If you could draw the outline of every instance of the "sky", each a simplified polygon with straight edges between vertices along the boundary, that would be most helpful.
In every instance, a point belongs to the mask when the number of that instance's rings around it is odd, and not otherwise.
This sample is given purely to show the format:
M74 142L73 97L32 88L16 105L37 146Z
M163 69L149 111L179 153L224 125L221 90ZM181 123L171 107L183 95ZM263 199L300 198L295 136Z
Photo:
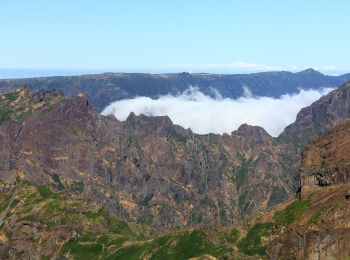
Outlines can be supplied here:
M154 0L124 0L73 0L0 0L0 68L21 69L100 70L134 72L172 72L182 71L232 73L277 70L288 70L295 71L312 67L329 74L339 74L350 71L349 30L349 20L350 0L287 0L283 1L271 0L178 0L174 1Z

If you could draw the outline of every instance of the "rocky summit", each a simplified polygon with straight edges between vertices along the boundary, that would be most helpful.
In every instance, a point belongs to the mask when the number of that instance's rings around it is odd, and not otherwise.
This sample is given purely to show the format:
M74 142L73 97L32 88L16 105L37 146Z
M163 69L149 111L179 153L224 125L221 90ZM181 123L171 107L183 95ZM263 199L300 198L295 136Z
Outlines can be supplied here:
M324 259L345 257L350 254L348 244L348 229L349 193L348 140L350 105L350 84L346 84L301 111L296 120L278 138L273 138L261 127L243 125L228 135L199 135L172 123L168 117L150 117L132 114L122 123L112 116L102 116L95 112L84 94L69 97L57 90L31 90L24 88L0 92L0 258L25 259L31 258L74 259L185 259L196 257L203 259L255 259L259 258L282 259Z

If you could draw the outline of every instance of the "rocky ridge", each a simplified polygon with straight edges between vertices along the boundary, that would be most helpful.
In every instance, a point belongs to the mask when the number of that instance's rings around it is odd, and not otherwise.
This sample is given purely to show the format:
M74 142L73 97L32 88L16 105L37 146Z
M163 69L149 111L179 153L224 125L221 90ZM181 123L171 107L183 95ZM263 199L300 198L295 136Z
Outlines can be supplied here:
M301 188L300 199L293 202L299 204L299 208L297 208L298 216L293 215L291 211L287 214L287 205L286 210L274 213L274 221L277 227L273 234L272 238L268 245L268 254L271 259L285 258L287 255L291 259L347 259L350 255L350 247L348 242L350 238L350 187L349 168L350 160L349 153L350 149L349 140L350 122L346 121L332 129L332 130L315 141L304 151L302 163L300 171L301 177Z
M125 122L120 122L113 117L103 117L94 112L85 96L71 98L67 97L44 113L34 113L23 119L6 121L0 127L0 159L1 163L0 177L11 182L19 176L35 183L52 185L59 189L65 189L108 206L109 210L128 221L153 226L161 232L177 227L190 226L200 224L231 225L249 214L270 207L293 195L293 176L283 175L280 171L281 167L289 168L279 159L284 148L276 143L262 128L245 125L230 135L198 135L173 124L168 117L156 117L136 116L131 114ZM21 93L27 90L17 90Z
M175 228L212 227L222 228L236 226L242 233L224 254L218 253L213 231L206 231L215 243L195 257L204 254L245 258L266 257L277 258L289 256L299 259L317 257L341 257L349 252L346 243L335 244L331 241L346 241L348 232L348 173L346 152L348 148L347 136L349 123L340 124L349 116L349 83L316 102L299 114L296 121L279 138L272 138L262 128L244 125L229 135L197 135L172 123L168 117L151 117L130 115L124 123L111 116L106 117L96 114L83 94L76 97L66 97L59 91L41 91L31 92L25 89L2 93L0 97L2 102L0 118L5 118L0 123L0 189L8 198L3 200L2 223L8 223L12 218L9 209L15 198L9 195L21 183L29 181L35 187L50 187L48 193L58 193L67 198L77 199L105 206L112 216L141 227L147 227L154 230L156 234L164 234ZM55 252L66 254L74 254L75 247L81 246L80 238L75 242L69 242L74 232L69 231ZM301 199L293 200L298 186L298 171L301 150L312 140L316 140L304 151L301 170ZM9 254L12 238L5 234L0 243L0 254ZM269 211L248 221L245 227L239 223L249 215ZM94 240L89 242L104 250L109 246ZM154 249L148 246L139 251L138 258ZM64 220L60 219L57 223L60 229ZM203 243L208 240L200 234ZM325 133L338 124L329 134ZM67 243L73 247L63 246ZM111 253L112 249L103 252Z

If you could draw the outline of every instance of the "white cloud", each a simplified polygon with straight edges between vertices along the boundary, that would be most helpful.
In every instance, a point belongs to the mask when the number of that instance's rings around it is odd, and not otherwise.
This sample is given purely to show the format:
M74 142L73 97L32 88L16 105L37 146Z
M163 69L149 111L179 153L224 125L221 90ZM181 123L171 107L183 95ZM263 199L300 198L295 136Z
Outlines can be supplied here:
M102 113L102 115L114 114L119 120L125 120L131 111L138 115L143 114L150 116L155 116L168 115L174 123L182 126L185 128L191 128L194 132L199 134L216 133L222 134L231 132L244 123L261 126L265 129L273 136L278 136L286 126L294 122L297 114L301 108L309 105L331 90L332 89L314 90L300 90L300 92L292 95L284 95L277 99L268 97L259 97L253 96L249 88L245 87L245 96L237 99L223 98L218 92L215 99L205 95L196 88L191 87L180 95L175 96L169 95L162 96L157 99L152 99L148 97L140 97L117 101L106 107Z

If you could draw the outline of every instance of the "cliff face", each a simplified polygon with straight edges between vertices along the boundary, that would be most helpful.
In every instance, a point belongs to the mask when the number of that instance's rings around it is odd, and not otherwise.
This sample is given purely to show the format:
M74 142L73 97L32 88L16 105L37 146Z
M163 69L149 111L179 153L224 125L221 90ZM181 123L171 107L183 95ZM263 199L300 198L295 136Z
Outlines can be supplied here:
M318 138L321 134L325 133L341 122L349 118L350 110L350 82L341 87L320 98L320 99L308 107L302 109L298 114L295 122L286 128L283 133L279 136L279 140L292 143L301 151L311 142Z
M58 189L65 190L107 205L112 212L129 221L151 225L161 232L174 227L202 224L229 225L256 211L262 211L279 203L293 195L293 175L284 174L281 170L290 167L281 159L284 147L278 144L262 128L244 125L230 135L198 135L173 124L168 117L151 117L130 115L125 122L120 122L112 116L103 118L92 110L86 97L64 98L60 96L61 101L50 106L50 110L31 114L23 119L3 122L0 128L0 177L12 182L18 176L40 184L50 184ZM29 94L28 102L33 103L33 107L47 106L45 102L51 102L49 97L36 99L37 94L30 94L21 89L21 92Z
M336 127L330 132L319 139L306 149L303 155L303 159L301 167L301 174L302 178L301 189L301 196L304 196L312 191L322 187L329 186L341 183L346 183L350 182L350 121L346 121L346 122Z
M348 116L348 84L316 102L307 109L311 114L300 113L297 120L277 139L272 138L263 128L244 125L230 135L198 135L173 124L168 117L151 117L130 115L125 122L120 122L112 116L104 117L95 113L84 95L76 97L64 97L60 91L44 91L30 92L24 89L2 95L3 105L7 102L12 106L4 106L2 115L4 119L0 127L0 177L12 181L18 176L24 177L36 183L50 184L59 189L67 190L107 205L111 211L129 221L148 224L156 227L161 232L171 228L199 224L210 224L229 225L238 221L250 214L265 210L294 196L298 186L299 148L303 146L304 139L290 139L288 134L307 138L308 140L317 136L313 129L317 121L328 123L322 127L322 132ZM312 137L300 134L301 126L312 130Z
M348 244L344 242L349 239L349 151L350 146L348 138L350 122L339 124L349 116L349 84L311 105L307 113L299 114L297 121L278 138L272 138L263 128L245 125L228 135L197 135L172 123L168 117L151 117L130 115L124 123L111 116L105 117L95 113L84 95L66 97L59 91L39 91L33 92L23 89L0 94L0 193L9 197L1 201L0 232L0 255L23 251L25 255L42 255L50 249L55 255L77 253L70 246L82 247L86 238L106 249L109 245L102 244L99 237L76 238L77 234L109 232L105 213L95 216L104 207L113 215L131 223L140 224L152 228L159 234L178 228L189 228L201 226L222 227L236 225L247 216L279 206L257 220L263 222L252 227L237 244L228 246L239 254L268 256L274 259L329 257L339 258L350 253ZM299 153L307 140L312 140L338 123L338 126L311 144L304 153L301 170L301 199L292 200L296 191ZM175 239L167 235L165 240L150 242L141 241L136 246L148 245L139 251L140 255L154 253L153 246ZM52 211L41 206L66 199L67 203L56 205L59 209L66 209L69 200L74 200L74 210ZM207 235L195 233L209 249L200 253L222 255L207 240ZM35 185L24 187L26 193L16 203L12 203L17 197L10 192L18 189L21 193L23 186L17 187L18 183L26 184L26 180ZM47 241L39 253L31 242L33 240ZM85 209L77 208L77 200L93 211L85 215ZM91 216L97 217L102 224L97 226L89 220ZM41 198L32 205L32 199L41 190ZM57 229L46 229L52 219ZM82 230L79 220L92 229ZM75 229L63 229L73 222ZM42 188L47 186L54 190L49 192ZM132 251L132 247L128 241L125 245ZM176 241L181 241L183 235L179 234ZM58 246L51 241L56 241L62 238ZM31 210L37 202L40 208ZM24 207L29 199L30 208ZM29 223L23 222L29 216ZM49 216L43 220L39 216ZM289 199L286 204L279 204ZM123 249L115 254L122 254ZM43 198L50 200L44 203Z
M317 191L304 196L302 202L304 207L298 211L299 217L292 222L284 222L279 225L279 216L284 214L275 213L274 221L277 227L273 232L267 251L269 259L347 259L350 254L350 246L348 242L350 238L349 217L350 212L349 201L350 184L338 184L330 187L325 187ZM291 212L287 216L294 216Z
M350 246L348 242L350 238L350 163L350 121L346 121L332 129L332 130L315 141L304 151L302 158L302 164L300 169L301 179L301 201L305 203L298 219L292 223L284 223L278 228L279 215L277 214L274 219L277 224L277 228L268 248L269 255L271 259L287 258L294 259L347 259L350 254Z
M348 83L324 96L309 106L301 110L298 114L295 122L285 128L285 129L277 139L278 143L287 145L289 147L285 151L283 158L290 165L295 166L290 168L296 176L295 182L297 187L300 187L300 176L298 172L301 164L301 155L305 148L311 143L316 140L322 135L331 130L332 128L346 120L350 117L350 83Z

